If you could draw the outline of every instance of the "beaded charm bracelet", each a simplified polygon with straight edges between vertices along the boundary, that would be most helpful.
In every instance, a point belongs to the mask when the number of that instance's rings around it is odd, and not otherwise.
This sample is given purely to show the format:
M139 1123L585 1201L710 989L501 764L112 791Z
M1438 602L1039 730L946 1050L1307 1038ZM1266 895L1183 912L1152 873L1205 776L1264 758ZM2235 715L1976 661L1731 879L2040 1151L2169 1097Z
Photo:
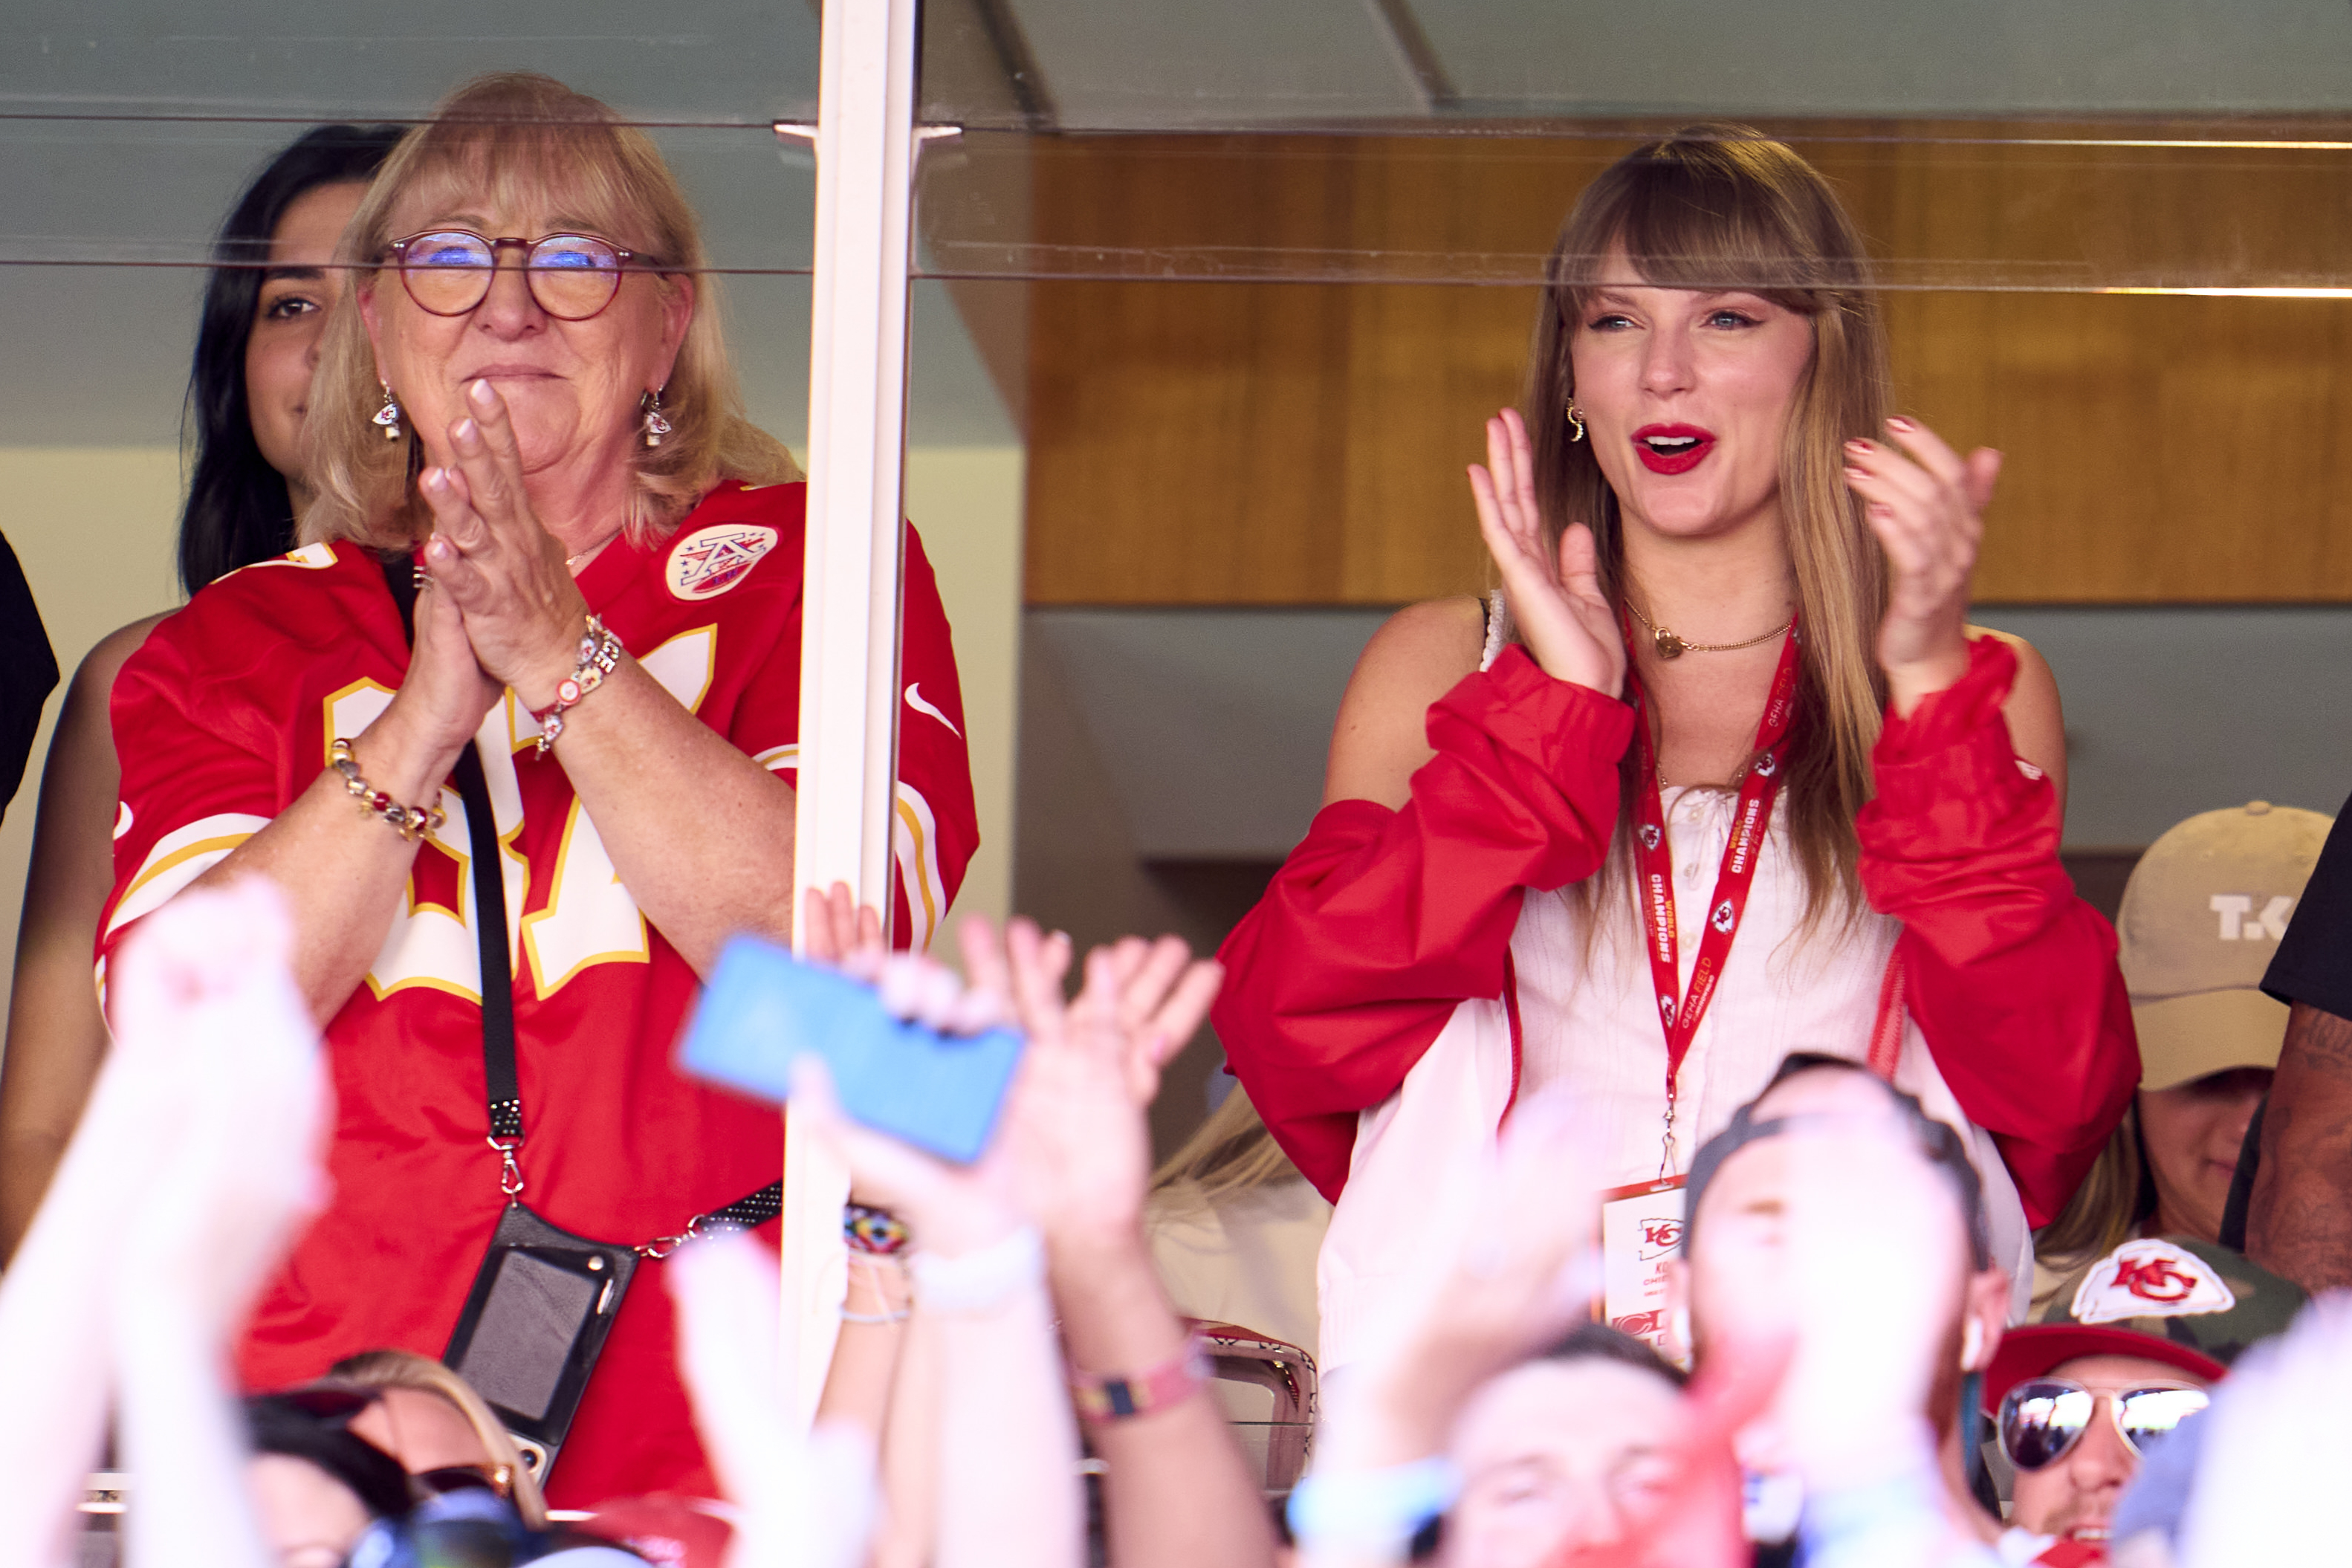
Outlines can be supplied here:
M605 627L599 616L588 615L573 672L559 684L553 704L532 715L541 728L535 754L542 756L551 751L565 729L564 712L599 687L614 669L625 649L619 638Z
M887 1210L853 1203L844 1205L844 1242L851 1251L875 1256L893 1256L903 1252L909 1243L909 1233L904 1223Z
M374 815L394 828L405 841L413 842L423 833L441 827L446 820L446 813L436 805L428 808L396 804L388 794L373 789L361 775L349 740L335 738L331 748L331 767L342 777L347 792L359 802L362 816Z

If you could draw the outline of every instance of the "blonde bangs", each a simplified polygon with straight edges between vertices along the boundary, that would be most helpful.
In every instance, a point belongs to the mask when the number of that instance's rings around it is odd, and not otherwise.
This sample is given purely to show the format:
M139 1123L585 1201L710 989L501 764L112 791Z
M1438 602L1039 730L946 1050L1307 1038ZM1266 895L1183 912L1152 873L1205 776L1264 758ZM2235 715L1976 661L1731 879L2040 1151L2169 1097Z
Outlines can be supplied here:
M1681 152L1695 142L1706 146L1705 157L1650 157L1635 177L1611 177L1652 149L1640 151L1601 177L1564 226L1550 277L1580 310L1588 302L1608 253L1621 247L1635 277L1653 287L1748 290L1809 317L1835 305L1835 293L1867 282L1865 258L1844 252L1843 214L1795 197L1820 176L1786 147L1732 127L1705 127L1679 133L1668 144Z
M561 123L477 121L430 124L419 132L397 205L410 215L398 226L413 230L434 226L477 205L514 211L538 207L549 213L553 226L579 229L610 240L665 269L697 272L705 263L695 237L663 223L664 192L640 171L660 163L658 152L641 132L598 120Z

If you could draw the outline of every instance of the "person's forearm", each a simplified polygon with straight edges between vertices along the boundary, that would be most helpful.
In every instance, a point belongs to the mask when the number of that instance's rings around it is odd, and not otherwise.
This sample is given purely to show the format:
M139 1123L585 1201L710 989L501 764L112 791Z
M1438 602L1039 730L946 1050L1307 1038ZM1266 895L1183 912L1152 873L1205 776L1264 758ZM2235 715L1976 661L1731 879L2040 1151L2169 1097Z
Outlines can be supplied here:
M114 881L112 831L121 782L106 707L115 665L94 653L78 675L60 714L42 773L37 816L24 890L4 1054L0 1054L0 1268L19 1245L79 1121L106 1053L109 1035L97 1001L92 965L96 932Z
M980 1310L936 1312L940 1351L940 1462L935 1561L938 1568L1076 1568L1084 1560L1084 1521L1076 1468L1077 1446L1043 1281L1017 1289L1000 1303Z
M219 1347L210 1340L196 1305L177 1297L169 1283L123 1289L115 1316L120 1440L124 1465L136 1478L136 1503L125 1519L125 1562L132 1568L262 1568L272 1561L248 1499L242 1425L226 1386Z
M2293 1008L2263 1121L2259 1169L2248 1212L2247 1251L2252 1259L2314 1292L2352 1285L2352 1022L2301 1003Z
M1103 1463L1106 1528L1111 1568L1228 1568L1274 1563L1276 1544L1265 1502L1211 1392L1205 1389L1169 1408L1095 1425L1089 1436ZM1082 1374L1135 1376L1148 1372L1183 1353L1187 1334L1154 1269L1139 1234L1125 1244L1053 1259L1054 1294L1071 1364Z
M287 808L191 885L222 887L256 873L268 878L285 896L299 940L289 957L294 978L315 1019L323 1026L339 1012L378 956L406 886L418 847L388 823L361 810L340 773L327 768ZM363 782L399 804L431 809L456 756L411 741L390 711L352 742L353 761Z
M57 1170L51 1194L0 1283L0 1563L47 1563L61 1560L51 1549L73 1519L72 1509L102 1444L110 1383L106 1340L105 1289L113 1237L140 1196L141 1170L125 1159L119 1135L86 1125Z
M698 973L707 973L726 939L741 931L789 942L793 892L794 791L687 710L635 660L625 657L603 685L564 713L564 729L554 751L623 881L642 911ZM517 765L534 765L527 753Z
M940 1339L936 1319L917 1311L903 1330L880 1448L882 1506L870 1552L869 1568L929 1568L936 1531L940 1468Z
M851 1253L847 1286L842 1310L842 1325L816 1412L815 1425L848 1423L857 1426L880 1447L909 1315L908 1289L900 1259Z
M96 998L90 953L98 914L94 909L78 931L57 931L45 921L21 936L5 1057L0 1055L0 1267L4 1267L26 1231L77 1125L107 1053L108 1035Z

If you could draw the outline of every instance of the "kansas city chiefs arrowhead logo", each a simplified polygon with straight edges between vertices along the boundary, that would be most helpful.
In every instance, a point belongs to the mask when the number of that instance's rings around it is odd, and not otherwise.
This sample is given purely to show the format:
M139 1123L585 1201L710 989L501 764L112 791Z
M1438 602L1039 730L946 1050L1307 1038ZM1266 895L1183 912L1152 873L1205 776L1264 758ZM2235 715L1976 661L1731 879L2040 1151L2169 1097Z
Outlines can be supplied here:
M1670 1024L1673 1020L1676 1011L1676 1002L1675 997L1669 994L1661 994L1659 1000L1662 1015Z
M1733 930L1737 917L1732 903L1727 899L1714 911L1711 921L1716 931L1728 934Z
M1769 778L1777 772L1778 761L1776 754L1768 752L1757 759L1753 770L1760 776Z
M2100 1323L2137 1318L2184 1316L2228 1311L2237 1304L2234 1292L2202 1258L2160 1237L2130 1240L2091 1268L2072 1301L2072 1315L2078 1323Z
M774 529L754 524L719 523L701 528L674 543L667 565L667 584L674 597L692 602L715 596L735 586L759 560L775 545L778 535Z
M1638 834L1641 843L1645 849L1655 850L1663 839L1660 830L1655 825L1644 824L1639 827Z

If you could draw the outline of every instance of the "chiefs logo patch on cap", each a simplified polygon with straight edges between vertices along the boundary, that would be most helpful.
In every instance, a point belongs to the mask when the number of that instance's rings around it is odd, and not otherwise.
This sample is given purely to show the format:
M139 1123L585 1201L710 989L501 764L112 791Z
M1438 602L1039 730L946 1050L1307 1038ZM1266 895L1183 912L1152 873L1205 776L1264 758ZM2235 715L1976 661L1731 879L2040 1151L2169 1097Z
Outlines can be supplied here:
M2126 1242L2092 1268L2074 1294L2070 1314L2076 1322L2092 1324L2147 1317L2182 1317L2230 1311L2238 1304L2234 1292L2207 1263L2183 1247L2163 1239L2148 1238Z
M779 535L773 528L746 523L710 524L679 539L671 549L667 566L667 584L673 595L685 601L703 600L723 593L736 585L758 560L774 547Z

